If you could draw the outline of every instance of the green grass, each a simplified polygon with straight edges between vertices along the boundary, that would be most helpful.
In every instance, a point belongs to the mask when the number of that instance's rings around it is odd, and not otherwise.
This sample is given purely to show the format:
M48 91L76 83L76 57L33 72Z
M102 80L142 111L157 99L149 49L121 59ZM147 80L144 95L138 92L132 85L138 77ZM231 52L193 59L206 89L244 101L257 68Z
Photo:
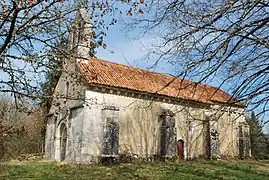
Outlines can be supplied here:
M72 165L59 163L40 161L33 161L29 162L12 162L0 164L0 179L12 179L16 180L21 179L42 179L46 180L77 179L120 179L124 180L133 179L146 179L148 180L169 179L173 180L184 179L190 180L195 179L203 180L218 179L247 179L252 180L259 179L264 180L269 179L269 166L266 162L262 163L254 162L231 162L213 161L209 162L189 161L178 163L147 163L125 164L112 165L108 166L94 165Z

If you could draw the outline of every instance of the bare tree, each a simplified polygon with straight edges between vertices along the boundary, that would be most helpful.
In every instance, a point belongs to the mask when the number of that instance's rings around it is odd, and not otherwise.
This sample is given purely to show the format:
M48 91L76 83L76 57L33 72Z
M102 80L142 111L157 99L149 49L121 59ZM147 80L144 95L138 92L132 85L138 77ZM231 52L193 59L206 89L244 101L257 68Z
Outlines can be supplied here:
M54 0L21 0L17 1L1 0L0 3L0 86L0 92L12 94L16 101L23 96L33 99L40 98L45 94L40 94L40 84L45 78L45 73L50 69L62 67L55 67L51 57L56 55L66 59L71 57L70 51L66 48L62 48L62 46L67 47L67 41L71 23L74 18L75 11L80 8L84 8L88 13L92 22L94 34L91 45L93 48L100 47L106 48L105 40L106 32L110 26L116 24L115 13L120 11L117 7L118 4L125 3L132 6L130 1L95 0L91 1L85 0L74 1Z
M144 11L140 16L133 17L126 21L128 28L140 29L140 37L146 34L150 33L158 37L158 42L150 50L150 55L154 55L155 59L153 66L158 64L159 61L166 61L174 66L177 70L177 76L192 78L199 83L202 82L206 83L217 82L219 87L229 91L233 97L245 103L250 109L259 108L261 113L268 111L269 94L268 73L269 67L268 63L269 53L269 2L265 0L257 0L253 1L245 0L234 0L230 1L222 0L211 0L207 1L201 0L174 0L168 1L156 0L152 0L138 6Z
M14 158L18 158L21 154L30 153L41 153L43 150L43 139L42 132L44 117L43 117L40 109L35 109L35 113L26 113L26 111L30 111L33 107L29 102L25 101L19 106L23 106L25 111L16 108L15 103L9 97L5 96L0 98L0 108L1 106L0 115L0 147L1 151L0 156L0 160L5 159Z

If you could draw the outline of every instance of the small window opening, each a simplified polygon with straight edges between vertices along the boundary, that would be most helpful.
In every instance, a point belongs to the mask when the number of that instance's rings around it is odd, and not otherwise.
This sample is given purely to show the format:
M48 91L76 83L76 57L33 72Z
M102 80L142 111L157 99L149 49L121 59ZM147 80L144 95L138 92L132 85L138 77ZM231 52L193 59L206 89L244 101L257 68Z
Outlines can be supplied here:
M73 42L73 47L77 46L76 45L76 43L77 31L75 27L73 29L73 36L72 34L73 38L72 36L73 40L72 39Z
M68 99L69 97L69 82L66 82L65 96L65 104Z
M78 36L78 43L81 43L83 40L83 34L84 36L83 30L84 32L83 22L81 22L79 23Z

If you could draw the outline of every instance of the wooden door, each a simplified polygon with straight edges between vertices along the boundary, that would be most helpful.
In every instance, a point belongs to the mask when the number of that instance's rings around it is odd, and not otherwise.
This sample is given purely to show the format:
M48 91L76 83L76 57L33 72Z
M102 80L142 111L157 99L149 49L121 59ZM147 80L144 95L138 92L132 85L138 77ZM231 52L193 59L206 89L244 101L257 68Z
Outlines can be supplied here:
M177 150L179 158L183 160L184 158L184 141L181 139L177 141Z

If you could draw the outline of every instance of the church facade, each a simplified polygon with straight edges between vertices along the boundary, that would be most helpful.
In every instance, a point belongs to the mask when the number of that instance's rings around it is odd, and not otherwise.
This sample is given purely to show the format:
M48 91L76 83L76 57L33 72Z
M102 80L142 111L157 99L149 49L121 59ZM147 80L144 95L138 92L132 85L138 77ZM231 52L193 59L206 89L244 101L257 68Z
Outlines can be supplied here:
M119 160L123 157L144 158L149 160L169 158L189 159L203 157L208 158L245 157L250 155L249 128L246 122L244 106L240 102L236 101L228 94L216 88L202 84L197 84L193 82L162 74L135 68L91 57L87 57L91 34L91 24L83 10L78 10L70 36L69 49L77 54L77 58L73 57L64 61L64 70L55 89L52 107L48 115L46 131L45 152L46 159L76 163L97 163L105 159Z

